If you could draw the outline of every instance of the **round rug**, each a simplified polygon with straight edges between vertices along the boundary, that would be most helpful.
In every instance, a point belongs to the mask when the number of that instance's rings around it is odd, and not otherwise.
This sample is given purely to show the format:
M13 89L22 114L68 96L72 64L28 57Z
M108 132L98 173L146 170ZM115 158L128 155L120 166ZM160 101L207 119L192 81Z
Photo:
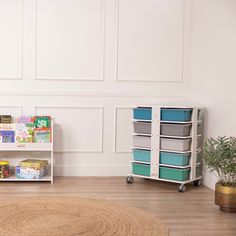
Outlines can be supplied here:
M58 198L54 197L50 198L36 198L10 199L0 202L1 215L0 218L0 235L20 236L37 235L43 236L47 235L54 236L70 235L95 236L110 236L114 235L121 236L155 236L164 236L168 235L168 229L160 220L139 209L128 207L124 205L115 203L111 203L107 201L79 198Z

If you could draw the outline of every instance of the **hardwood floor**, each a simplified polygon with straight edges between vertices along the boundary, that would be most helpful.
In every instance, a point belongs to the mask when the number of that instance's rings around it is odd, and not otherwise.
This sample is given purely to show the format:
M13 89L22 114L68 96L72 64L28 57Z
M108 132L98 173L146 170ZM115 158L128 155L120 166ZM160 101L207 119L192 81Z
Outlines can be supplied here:
M219 236L236 236L236 214L224 213L220 211L218 207L214 204L214 192L204 186L198 187L194 187L191 185L187 185L187 191L184 193L177 192L177 185L175 184L135 178L135 182L132 185L125 182L125 177L56 177L53 186L49 183L38 183L34 182L26 183L0 183L0 199L17 195L18 197L27 196L74 196L103 199L120 202L128 205L142 209L162 219L168 226L170 232L170 236L193 236L197 235L206 236L210 235Z

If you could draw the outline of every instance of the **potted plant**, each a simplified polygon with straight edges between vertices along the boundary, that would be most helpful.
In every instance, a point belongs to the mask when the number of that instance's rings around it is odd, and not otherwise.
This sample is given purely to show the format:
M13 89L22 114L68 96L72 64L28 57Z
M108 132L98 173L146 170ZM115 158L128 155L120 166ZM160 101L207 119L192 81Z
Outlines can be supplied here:
M212 172L216 174L219 180L216 184L215 191L215 204L220 206L221 211L236 212L236 137L218 137L215 139L211 138L207 139L203 147L203 156L208 169Z

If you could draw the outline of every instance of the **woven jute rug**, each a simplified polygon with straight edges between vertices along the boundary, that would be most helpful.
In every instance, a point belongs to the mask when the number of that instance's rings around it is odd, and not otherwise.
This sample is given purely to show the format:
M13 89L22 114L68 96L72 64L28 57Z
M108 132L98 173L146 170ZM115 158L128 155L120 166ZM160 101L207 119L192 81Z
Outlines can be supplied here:
M97 200L82 198L59 198L55 197L39 198L26 198L0 200L0 207L1 211L0 220L0 235L17 236L39 235L44 236L80 235L85 236L142 236L168 236L168 229L160 220L148 214L144 211L134 208L128 207L122 204L112 203L108 201Z

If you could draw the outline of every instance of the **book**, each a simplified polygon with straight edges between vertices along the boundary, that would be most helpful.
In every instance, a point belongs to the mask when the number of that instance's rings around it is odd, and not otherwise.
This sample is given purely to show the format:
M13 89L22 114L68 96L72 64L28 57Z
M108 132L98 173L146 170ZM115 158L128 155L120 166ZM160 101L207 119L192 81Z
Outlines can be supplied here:
M16 125L15 138L16 142L19 143L31 143L33 142L34 132L35 125L32 123L33 124L28 123L28 124L17 123Z
M16 118L16 123L21 123L25 124L30 123L34 123L35 121L35 117L33 116L21 116Z
M36 128L34 131L34 142L37 143L50 143L51 141L51 128Z
M51 117L49 116L36 116L35 119L35 124L36 128L50 128L51 126Z
M0 123L5 123L3 124L10 123L11 123L12 118L11 115L0 115Z
M14 143L15 141L15 132L10 130L4 130L6 131L2 130L4 131L0 131L0 142L3 143Z

